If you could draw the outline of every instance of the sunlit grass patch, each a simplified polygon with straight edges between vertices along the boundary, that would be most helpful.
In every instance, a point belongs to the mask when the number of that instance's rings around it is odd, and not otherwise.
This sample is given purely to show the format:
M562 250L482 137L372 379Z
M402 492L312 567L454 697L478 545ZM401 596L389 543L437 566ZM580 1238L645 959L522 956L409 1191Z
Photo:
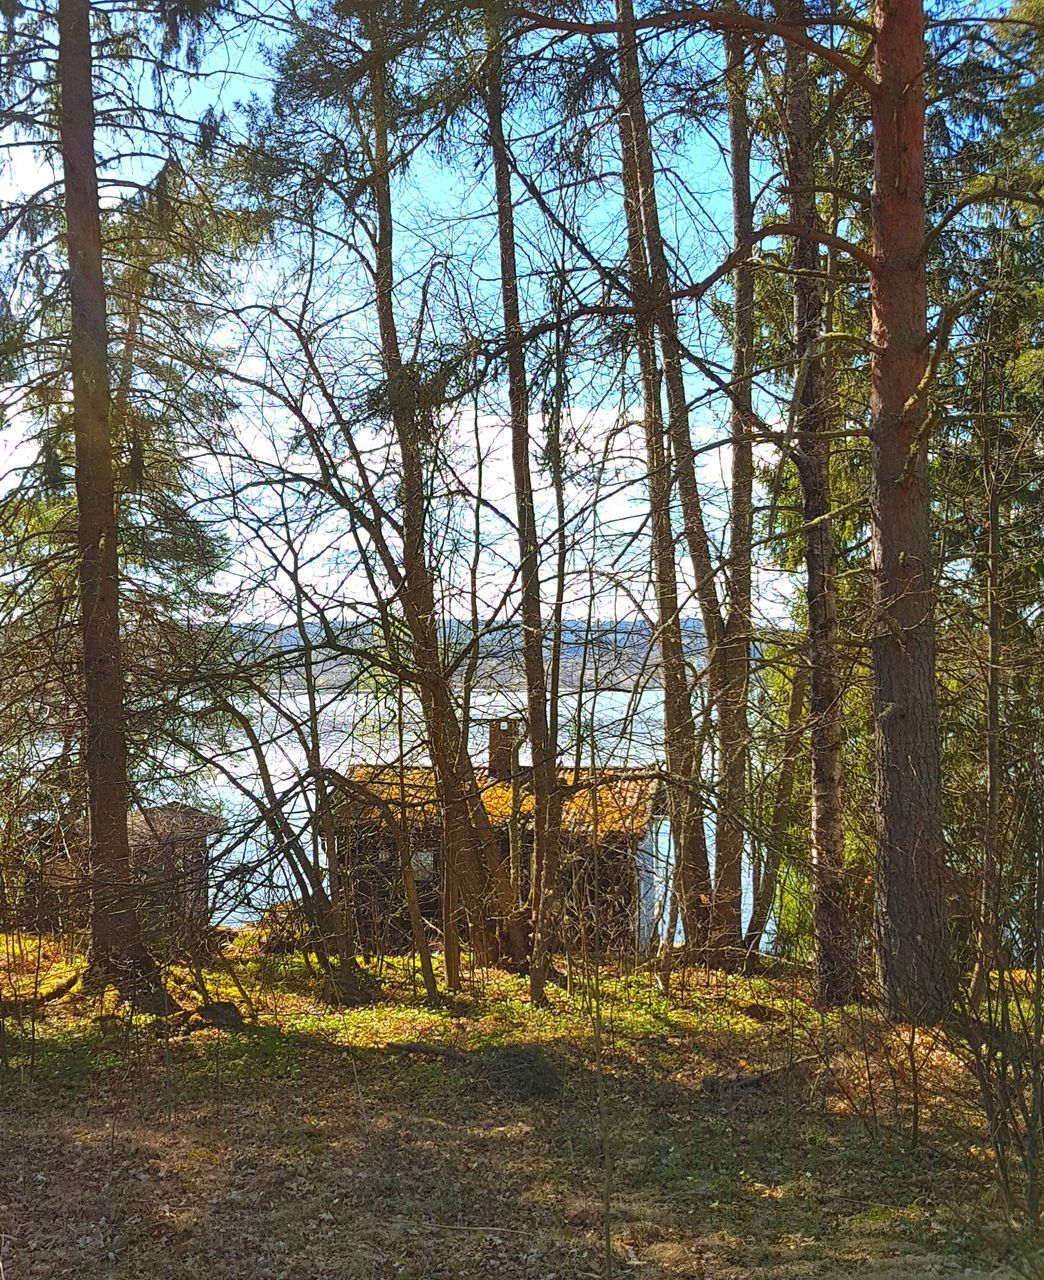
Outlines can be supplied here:
M85 966L85 959L69 946L47 936L19 932L15 933L0 933L0 999L6 1002L25 1001L45 1002L51 993L81 973Z

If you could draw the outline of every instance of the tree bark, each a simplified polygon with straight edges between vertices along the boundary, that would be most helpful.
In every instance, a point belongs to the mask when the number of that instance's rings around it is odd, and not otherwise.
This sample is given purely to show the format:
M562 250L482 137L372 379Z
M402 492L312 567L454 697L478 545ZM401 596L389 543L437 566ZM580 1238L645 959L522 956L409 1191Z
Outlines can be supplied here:
M848 919L844 864L842 796L842 707L837 648L837 553L832 515L828 389L820 344L822 305L819 250L816 235L821 228L817 207L808 57L796 44L786 42L788 175L792 219L799 233L793 243L796 404L795 457L803 501L809 639L811 768L812 780L811 851L818 998L824 1006L848 1004L856 997L858 986L854 946ZM785 0L780 15L799 24L805 22L804 0Z
M559 847L562 801L557 774L557 747L550 735L540 579L540 562L530 459L529 398L519 296L510 166L503 124L503 90L500 33L495 19L489 18L484 84L490 144L493 158L504 327L506 339L513 468L519 552L520 602L532 772L534 854L530 901L533 935L529 980L531 1001L539 1005L546 1002L545 985L558 908Z
M71 312L70 346L73 392L73 422L78 523L80 622L82 638L86 720L85 747L89 820L89 852L92 886L92 954L99 967L137 979L155 979L155 967L144 946L137 917L127 825L128 809L127 753L124 720L124 682L119 625L118 551L110 413L106 302L94 133L95 128L89 0L60 0L58 11L59 47L60 139L64 178Z
M873 250L877 265L872 280L871 433L871 528L875 626L873 641L877 842L876 895L879 974L886 1013L893 1019L926 1025L940 1020L949 1005L943 898L944 848L940 814L940 770L927 476L926 409L922 387L927 367L927 296L922 248L925 236L925 150L924 17L922 0L878 0L874 7L876 90L872 105L874 161L872 206Z
M676 877L687 941L696 946L706 937L706 914L709 895L709 863L696 784L696 734L682 633L672 519L672 459L669 434L665 436L653 314L671 306L667 300L666 262L656 216L647 124L645 117L630 0L618 0L621 29L619 50L620 92L619 122L631 292L637 308L635 324L642 389L657 626L663 688L668 809L677 866ZM665 352L676 350L674 315L661 318L661 341L664 345L665 362L680 379L680 361L669 361ZM684 393L682 388L680 408L688 435ZM649 269L654 259L665 270ZM672 413L670 385L667 402Z
M421 408L416 370L402 360L394 309L394 269L386 69L377 18L370 19L369 80L373 113L373 190L377 214L375 296L382 360L387 383L392 423L399 451L402 536L401 602L411 642L420 695L443 813L448 898L459 889L469 921L471 942L479 963L491 963L506 956L516 963L525 959L527 945L512 898L509 868L500 857L477 784L439 650L433 577L427 558L427 500L421 444Z

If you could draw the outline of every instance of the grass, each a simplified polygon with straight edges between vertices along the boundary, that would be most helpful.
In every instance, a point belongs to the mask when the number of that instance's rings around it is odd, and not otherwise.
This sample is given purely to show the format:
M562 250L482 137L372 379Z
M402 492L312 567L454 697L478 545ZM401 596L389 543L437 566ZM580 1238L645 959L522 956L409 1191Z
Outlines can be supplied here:
M424 1005L407 961L388 961L380 975L384 999L370 1007L334 1011L318 1003L300 957L269 961L247 952L233 962L258 1016L241 1030L174 1034L166 1024L121 1011L112 992L69 995L4 1020L0 1049L0 1256L4 1280L17 1277L212 1278L499 1277L568 1280L612 1276L785 1278L992 1275L1006 1244L971 1082L940 1039L904 1036L854 1013L822 1020L799 981L688 975L671 999L658 995L646 975L600 974L601 1057L596 1051L590 987L552 992L550 1009L532 1010L521 978L499 973L478 973L466 991L437 1009ZM78 961L46 940L32 940L19 952L8 939L0 994L26 996L67 979ZM553 1066L551 1093L538 1098L476 1065L523 1045ZM388 1052L398 1040L478 1052L467 1058ZM227 971L206 974L211 998L242 1001ZM188 975L174 970L170 984L185 1004L193 999ZM919 1095L918 1141L912 1144L911 1062Z

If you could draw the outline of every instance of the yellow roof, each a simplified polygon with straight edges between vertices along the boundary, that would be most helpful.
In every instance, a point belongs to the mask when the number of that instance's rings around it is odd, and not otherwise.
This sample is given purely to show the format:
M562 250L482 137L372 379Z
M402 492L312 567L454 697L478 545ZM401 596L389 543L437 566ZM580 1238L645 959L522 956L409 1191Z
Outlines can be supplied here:
M657 776L641 770L609 770L595 774L564 772L559 775L563 791L562 829L578 836L612 836L641 837L650 822L658 786ZM358 766L346 776L339 806L345 823L383 825L389 821L416 826L436 824L441 816L434 769L430 767ZM490 823L495 829L505 829L512 817L513 789L509 780L493 779L483 770L476 770L476 779ZM525 822L534 812L534 796L524 781L518 795L518 816Z

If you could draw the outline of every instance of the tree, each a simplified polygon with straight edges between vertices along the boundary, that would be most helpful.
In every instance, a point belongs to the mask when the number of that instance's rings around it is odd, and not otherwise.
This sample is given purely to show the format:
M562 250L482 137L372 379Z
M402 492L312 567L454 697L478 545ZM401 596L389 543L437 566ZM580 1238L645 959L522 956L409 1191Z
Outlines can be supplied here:
M673 307L666 295L669 287L666 257L659 228L650 136L645 109L631 0L621 0L619 48L619 129L628 253L629 293L635 308L635 336L641 385L656 629L664 703L664 751L678 896L690 949L706 944L711 885L701 806L696 791L697 738L685 652L672 515L672 443L682 437L691 463L688 416ZM710 563L693 471L689 520L698 526L692 537L703 569ZM663 357L669 429L665 432L656 344L657 328ZM662 981L668 978L673 940L669 930L661 960ZM713 617L717 618L717 597L709 573L705 593L714 595Z
M858 983L852 935L847 918L841 785L842 763L842 693L838 670L838 617L837 554L832 513L829 394L822 348L822 301L820 281L819 219L808 54L792 42L785 44L788 184L792 220L798 233L793 246L793 334L797 407L794 456L802 493L809 635L811 768L812 774L811 847L818 996L825 1005L849 1003L857 993ZM799 23L805 18L801 0L783 7L784 15Z
M878 965L885 1006L891 1018L922 1023L940 1020L949 1004L943 898L944 846L940 807L940 765L935 660L927 455L930 420L927 401L928 335L925 263L925 32L922 0L878 0L874 10L874 62L877 80L872 101L874 153L871 396L871 518L875 629L872 645L876 755Z
M439 486L447 473L440 417L450 407L466 358L421 346L428 320L423 293L413 352L406 343L396 268L396 224L393 176L407 165L410 126L425 127L431 105L423 92L411 98L410 66L400 67L393 51L409 39L422 40L433 15L413 10L395 15L402 28L392 44L390 16L367 12L322 15L343 38L330 43L319 26L299 26L280 63L280 101L251 154L254 177L276 209L274 222L300 238L306 264L299 310L272 306L275 327L284 327L296 355L268 346L263 391L293 415L317 473L313 492L341 508L349 536L364 542L363 567L382 617L401 623L410 645L407 679L420 700L444 824L447 983L459 986L455 943L459 902L467 916L473 950L480 962L524 963L528 949L527 928L514 896L508 867L499 857L468 746L467 705L458 699L452 681L454 667L441 642L439 538L447 531L434 520L444 505ZM314 257L320 244L340 247L357 235L368 312L373 316L379 371L359 365L365 385L348 386L343 365L330 371L318 355L322 311L311 290L319 275ZM285 364L302 366L308 394L289 393L285 387ZM387 454L387 467L372 464L371 431ZM351 154L329 140L347 132L359 143ZM330 440L342 456L333 461Z
M360 21L368 46L365 68L373 112L372 179L376 218L374 253L375 304L390 416L398 445L401 467L402 566L400 595L413 646L433 761L444 807L448 874L460 877L471 923L472 941L481 960L494 962L506 955L519 962L528 950L520 932L507 872L496 850L439 655L433 575L428 561L427 500L423 459L425 419L436 406L424 406L417 370L402 358L393 295L395 284L386 31L377 14L365 14Z
M533 935L530 981L530 995L535 1004L545 1003L544 989L558 908L559 842L562 802L557 773L557 743L550 732L538 537L530 459L529 396L519 296L511 176L508 147L504 132L502 38L499 26L492 14L487 20L487 45L483 85L493 163L512 442L511 449L517 519L523 654L527 692L528 730L532 755L533 826L534 844L530 894Z
M58 13L59 47L60 136L64 181L71 306L70 351L72 376L78 522L80 602L86 717L85 745L92 886L92 944L95 964L154 984L155 968L143 943L134 900L127 823L128 804L127 751L123 713L124 691L119 612L119 575L112 453L106 305L94 132L90 0L61 0Z
M153 678L186 658L192 628L172 619L172 600L183 590L197 603L218 560L217 544L178 503L189 465L175 448L173 466L159 463L176 428L225 402L186 377L185 352L199 353L196 304L185 299L186 278L196 283L202 242L179 282L183 314L158 343L154 266L180 252L158 212L170 155L184 138L166 110L162 87L174 73L180 37L190 34L185 63L191 64L207 6L188 3L121 16L119 28L89 4L58 5L56 12L19 8L6 28L4 91L11 94L7 147L30 146L42 172L62 179L21 190L5 212L11 311L19 328L16 426L38 427L39 457L24 471L16 501L4 505L7 527L31 538L32 525L53 554L31 558L59 620L63 616L70 524L75 524L79 634L78 675L65 668L69 638L59 629L53 639L53 678L64 681L67 716L79 722L71 732L82 753L70 776L86 775L88 856L95 889L94 959L146 993L157 973L140 937L125 829L128 797L155 775L169 741L134 742L129 721L155 729L176 705ZM111 138L113 130L136 134L134 178L119 164L110 164L101 179L110 187L100 203L96 133ZM149 90L121 73L137 58L156 71ZM76 507L65 500L66 456L71 433ZM46 612L21 611L15 630L48 624ZM126 693L129 669L134 667L138 701L128 717ZM84 819L61 803L51 815L79 823ZM173 574L165 595L155 588L165 571ZM128 565L132 565L129 610L124 597ZM40 745L48 744L49 722L40 725ZM142 114L155 112L147 131L140 129ZM148 648L139 645L145 626L152 628ZM82 799L79 780L66 799ZM118 360L109 358L114 343L123 343Z

